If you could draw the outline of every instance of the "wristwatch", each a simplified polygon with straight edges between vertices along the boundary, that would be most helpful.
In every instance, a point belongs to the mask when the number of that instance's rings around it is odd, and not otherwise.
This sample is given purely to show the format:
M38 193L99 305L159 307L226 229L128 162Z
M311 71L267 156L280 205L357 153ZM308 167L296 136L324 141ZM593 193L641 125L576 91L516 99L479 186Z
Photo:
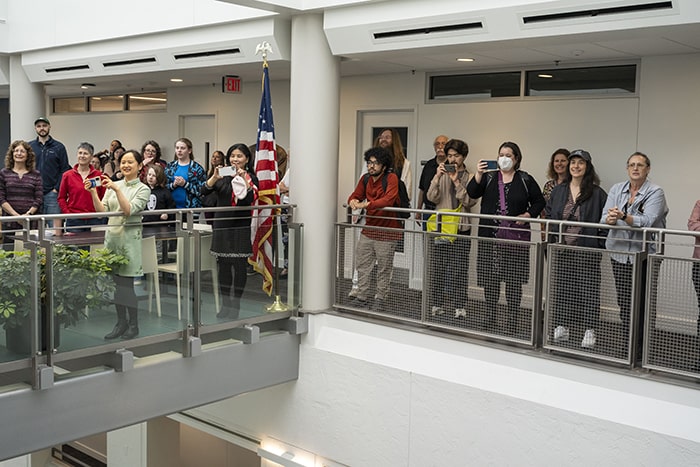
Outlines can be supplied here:
M622 221L625 221L627 217L627 213L624 213L622 217L621 218Z

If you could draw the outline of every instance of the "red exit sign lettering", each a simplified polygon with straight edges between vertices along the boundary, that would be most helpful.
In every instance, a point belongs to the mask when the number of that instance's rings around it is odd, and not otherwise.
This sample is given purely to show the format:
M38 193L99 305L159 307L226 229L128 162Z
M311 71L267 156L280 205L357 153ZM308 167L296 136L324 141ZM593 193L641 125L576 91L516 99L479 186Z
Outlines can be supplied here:
M239 76L231 75L227 75L222 78L222 93L241 93L241 80Z

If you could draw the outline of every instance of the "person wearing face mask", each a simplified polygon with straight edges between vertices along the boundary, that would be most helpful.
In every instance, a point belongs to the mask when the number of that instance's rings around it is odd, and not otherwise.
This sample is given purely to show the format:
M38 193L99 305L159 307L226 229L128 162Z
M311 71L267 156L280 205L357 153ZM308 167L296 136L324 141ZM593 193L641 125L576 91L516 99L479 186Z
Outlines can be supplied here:
M508 313L508 328L511 333L517 333L517 324L522 294L522 286L529 281L529 242L529 224L525 222L512 222L495 218L481 218L479 225L479 236L485 238L507 238L518 237L524 242L521 246L517 241L499 242L484 241L479 243L477 262L477 284L485 290L486 312L485 329L493 330L496 320L496 308L500 292L500 283L504 281ZM476 173L467 186L467 192L472 199L481 198L481 214L521 217L526 219L539 217L546 204L538 183L526 172L519 170L523 155L518 145L512 142L505 142L499 147L498 170L489 172L487 160L479 160Z

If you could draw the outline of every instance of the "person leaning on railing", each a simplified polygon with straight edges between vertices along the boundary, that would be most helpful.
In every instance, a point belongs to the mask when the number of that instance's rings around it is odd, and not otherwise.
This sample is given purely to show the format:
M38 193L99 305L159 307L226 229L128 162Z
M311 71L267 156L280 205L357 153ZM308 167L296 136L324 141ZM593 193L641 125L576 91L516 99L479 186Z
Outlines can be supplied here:
M528 218L537 218L545 207L545 201L539 186L532 176L523 171L519 170L523 155L518 145L512 142L505 142L499 147L498 170L494 172L487 172L488 165L486 160L479 160L476 173L467 186L467 192L471 198L481 198L481 214L513 216ZM477 262L477 281L479 286L484 287L487 318L484 324L487 329L493 328L496 320L496 306L500 292L500 283L505 281L505 287L510 331L515 331L522 297L522 286L529 281L529 244L520 245L515 242L496 243L489 241L479 243ZM509 238L530 241L530 225L525 222L502 221L491 218L480 219L479 236L486 238Z
M663 189L648 180L651 164L648 156L640 152L636 152L627 159L628 180L614 185L609 192L608 198L603 210L600 222L625 227L634 227L630 229L610 229L607 235L606 249L611 250L611 262L617 293L617 298L623 330L623 339L627 341L630 329L631 301L635 253L644 251L644 234L641 228L665 228L668 208ZM646 284L646 259L641 265L639 320L637 324L638 355L634 357L639 360L641 350ZM656 244L651 240L648 245L648 254L655 254Z
M555 342L568 341L571 329L583 331L581 347L592 348L596 343L596 330L599 326L601 269L600 264L602 253L578 252L568 249L559 252L555 258L551 258L554 273L550 278L554 290L553 313L552 320L555 325L553 336ZM545 215L549 219L571 222L586 222L597 224L607 198L606 192L599 186L600 180L596 172L589 152L578 149L568 155L567 173L564 180L553 188L545 209ZM587 227L565 225L563 233L563 244L591 248L604 248L606 232L595 226ZM553 243L559 242L556 234L552 234L549 239Z

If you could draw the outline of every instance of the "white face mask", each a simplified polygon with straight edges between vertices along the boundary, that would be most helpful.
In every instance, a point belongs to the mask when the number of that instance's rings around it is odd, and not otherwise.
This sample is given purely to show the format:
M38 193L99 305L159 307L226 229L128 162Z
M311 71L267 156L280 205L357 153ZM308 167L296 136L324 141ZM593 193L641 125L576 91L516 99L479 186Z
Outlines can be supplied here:
M514 163L513 159L505 156L500 156L498 159L498 164L500 169L504 171L508 171L512 168Z

